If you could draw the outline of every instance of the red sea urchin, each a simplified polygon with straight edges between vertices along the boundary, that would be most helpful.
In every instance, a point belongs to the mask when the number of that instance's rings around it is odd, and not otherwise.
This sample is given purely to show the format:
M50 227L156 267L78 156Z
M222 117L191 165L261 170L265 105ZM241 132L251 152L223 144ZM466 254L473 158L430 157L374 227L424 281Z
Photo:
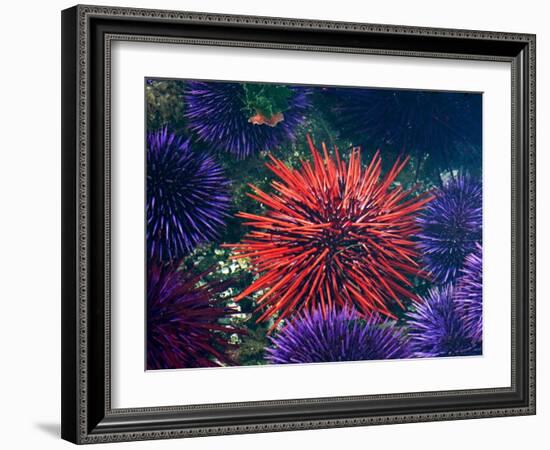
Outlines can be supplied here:
M257 321L262 321L278 313L277 323L295 310L318 308L324 315L329 307L354 307L368 317L375 312L394 318L391 308L397 305L403 309L402 298L415 299L408 276L420 275L421 271L417 264L418 255L413 239L418 229L416 214L431 198L426 195L414 197L400 186L391 187L408 160L397 160L391 169L381 178L381 157L377 152L366 169L361 166L360 148L351 150L348 163L341 159L337 147L332 158L323 143L323 156L307 136L313 162L303 161L300 169L293 170L270 154L271 162L267 166L280 180L271 182L275 192L268 194L253 186L251 197L264 205L267 210L263 216L240 212L236 216L248 220L245 224L254 228L240 243L231 246L235 253L234 258L249 258L259 277L237 297L237 301L259 291L263 294L257 299L258 309L266 308Z

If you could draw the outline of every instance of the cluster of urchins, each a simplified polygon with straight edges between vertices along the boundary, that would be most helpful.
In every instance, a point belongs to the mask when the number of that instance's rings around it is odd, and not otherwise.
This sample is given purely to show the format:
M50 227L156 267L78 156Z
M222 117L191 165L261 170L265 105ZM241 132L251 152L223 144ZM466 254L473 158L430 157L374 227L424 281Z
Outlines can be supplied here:
M271 155L267 167L275 174L270 193L253 186L250 196L264 206L264 214L236 213L251 230L239 243L226 243L236 259L247 258L255 274L254 281L233 300L237 302L254 294L256 321L270 321L270 347L266 349L266 361L272 363L305 363L467 355L480 354L482 341L482 195L481 184L467 175L453 174L444 183L419 195L394 181L408 163L408 157L392 157L394 164L389 170L382 171L382 154L377 152L365 168L358 147L341 154L337 149L318 148L307 136L311 157L295 170ZM147 368L156 369L231 365L229 334L246 332L224 321L238 311L220 297L228 283L206 281L211 271L199 274L182 270L180 262L200 244L218 241L231 207L230 182L215 159L216 152L227 151L239 159L280 145L294 138L296 128L304 121L313 94L306 88L294 88L283 120L273 126L253 124L242 113L242 89L238 83L188 82L184 95L188 128L195 138L212 147L212 154L193 151L190 139L175 135L166 128L149 132L147 140ZM425 297L415 295L415 280L429 280L433 287ZM408 143L412 138L404 134L401 138Z

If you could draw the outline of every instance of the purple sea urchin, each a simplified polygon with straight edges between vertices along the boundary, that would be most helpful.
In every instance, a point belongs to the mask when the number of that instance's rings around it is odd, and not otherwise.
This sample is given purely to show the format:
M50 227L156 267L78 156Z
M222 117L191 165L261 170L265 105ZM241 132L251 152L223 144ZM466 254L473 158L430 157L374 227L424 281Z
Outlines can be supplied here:
M465 257L475 250L476 243L481 242L482 236L482 191L481 184L466 176L459 176L432 192L435 197L426 207L417 220L421 228L419 236L419 247L423 256L427 271L431 273L436 282L443 284L454 281L464 263Z
M383 321L377 316L373 316L365 320L360 318L350 309L337 310L331 309L324 315L319 311L312 312L305 310L289 322L277 336L269 337L274 347L266 348L267 360L274 364L331 362L391 359L402 359L410 356L409 348L399 332L391 326L389 321Z
M269 87L270 85L222 82L188 81L184 95L186 106L186 115L190 130L196 134L199 139L207 143L216 150L229 152L242 159L256 152L271 149L287 139L293 138L297 127L304 121L304 114L309 106L309 90L299 86L274 86L286 89L288 94L275 110L271 107L269 112L258 110L251 110L251 104L248 98L246 87ZM256 93L256 99L261 94Z
M175 270L169 267L152 265L148 268L147 291L147 369L164 369L202 367L210 367L234 364L233 360L227 355L228 347L227 334L243 332L229 325L222 325L219 320L228 318L237 311L224 306L220 302L218 294L227 288L226 283L210 283L198 284L207 273L196 275Z
M430 175L453 166L480 164L482 139L481 118L482 112L481 95L477 93L445 92L431 91L357 88L329 88L325 93L334 102L333 111L334 119L343 137L347 137L356 145L380 148L382 152L392 151L399 154L405 150L412 156L416 157L417 164L425 166Z
M482 338L482 292L483 288L482 283L482 249L481 245L477 244L474 252L466 256L464 266L458 279L455 295L455 299L459 306L463 315L465 324L468 331L474 340L481 342Z
M190 148L189 141L170 133L166 128L147 134L147 249L149 258L164 262L179 260L199 243L217 239L224 226L224 220L227 215L230 204L229 184L222 171L211 156L193 153Z
M431 357L476 355L481 353L481 348L479 344L473 341L469 333L459 307L454 298L454 289L450 284L440 288L434 288L430 290L428 295L415 305L415 310L407 314L410 342L412 350L417 357Z

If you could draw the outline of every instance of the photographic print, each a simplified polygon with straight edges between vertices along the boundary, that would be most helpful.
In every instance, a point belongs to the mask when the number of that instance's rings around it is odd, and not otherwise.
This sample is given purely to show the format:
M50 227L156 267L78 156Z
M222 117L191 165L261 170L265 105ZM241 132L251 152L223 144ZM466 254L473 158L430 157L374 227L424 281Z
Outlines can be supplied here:
M316 363L396 359L481 356L483 335L482 256L482 93L255 82L149 78L145 79L146 123L146 370Z
M62 11L62 129L61 436L68 441L80 444L532 415L536 413L536 163L536 35L522 33L176 11L78 5Z

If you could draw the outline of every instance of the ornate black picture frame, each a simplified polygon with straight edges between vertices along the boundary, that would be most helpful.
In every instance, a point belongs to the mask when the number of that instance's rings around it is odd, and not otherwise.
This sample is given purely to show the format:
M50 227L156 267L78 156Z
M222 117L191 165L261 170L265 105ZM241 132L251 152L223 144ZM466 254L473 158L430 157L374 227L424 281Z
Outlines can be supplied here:
M535 35L523 34L241 16L89 6L76 6L62 12L62 437L76 444L322 428L535 414ZM111 405L110 300L110 88L110 45L117 40L284 49L310 51L352 53L509 62L512 68L512 174L512 288L512 350L511 387L500 388L253 402L127 409L113 409Z

